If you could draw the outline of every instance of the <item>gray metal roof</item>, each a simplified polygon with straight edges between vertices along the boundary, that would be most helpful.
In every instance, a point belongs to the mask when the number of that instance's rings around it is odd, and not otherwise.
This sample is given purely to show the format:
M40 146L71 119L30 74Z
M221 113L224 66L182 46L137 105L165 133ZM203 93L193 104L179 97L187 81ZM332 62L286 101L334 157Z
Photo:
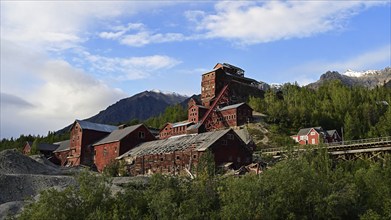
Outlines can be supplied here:
M306 128L300 129L300 130L297 135L300 136L304 135L308 135L308 133L309 133L311 129L313 129L317 132L324 135L327 135L326 132L325 133L322 127L312 127L310 128Z
M166 139L154 141L146 142L140 144L134 148L120 156L116 159L121 159L125 157L132 156L132 157L136 156L140 156L152 154L169 153L174 151L178 151L193 147L198 151L204 151L210 147L210 146L227 133L233 129L225 129L227 130L222 130L198 134L178 136L173 137Z
M192 125L187 128L187 130L197 129L201 127L200 126L203 124L200 122L197 123Z
M241 103L236 104L232 105L229 105L219 109L221 111L232 109L234 109L239 107L245 104L247 104L243 102Z
M242 139L244 143L249 144L252 140L252 139L249 133L247 128L242 128L244 129L240 129L234 130L237 135Z
M304 129L300 129L297 135L299 135L297 136L307 135L312 128L302 128Z
M97 142L92 145L94 146L102 144L109 143L117 141L119 141L134 131L138 128L142 126L143 126L143 124L140 124L131 126L121 129L115 130L109 134L109 135Z
M196 105L197 107L205 109L209 109L208 108L202 105Z
M66 151L70 150L70 140L64 140L66 141L57 142L53 144L58 146L58 148L52 152L55 152L53 153L59 152Z
M110 133L113 131L119 129L115 126L103 124L100 124L86 121L78 120L74 121L77 122L80 126L82 129L98 131Z
M172 126L173 128L183 126L184 126L194 123L192 122L185 121L181 122L173 123Z
M329 136L333 136L335 132L336 133L338 131L335 130L328 130L326 131Z

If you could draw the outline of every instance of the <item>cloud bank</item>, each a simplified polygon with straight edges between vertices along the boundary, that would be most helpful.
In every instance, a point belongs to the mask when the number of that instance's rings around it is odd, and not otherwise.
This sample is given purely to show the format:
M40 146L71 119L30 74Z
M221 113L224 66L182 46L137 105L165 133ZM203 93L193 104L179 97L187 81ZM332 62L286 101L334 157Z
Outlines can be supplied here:
M239 40L240 44L248 45L289 39L294 38L301 38L308 37L334 30L343 29L348 19L362 10L385 3L376 1L264 1L260 2L242 1L228 2L220 2L215 5L215 13L209 13L201 11L186 12L188 19L195 22L198 30L204 32L207 38L220 38L235 41Z

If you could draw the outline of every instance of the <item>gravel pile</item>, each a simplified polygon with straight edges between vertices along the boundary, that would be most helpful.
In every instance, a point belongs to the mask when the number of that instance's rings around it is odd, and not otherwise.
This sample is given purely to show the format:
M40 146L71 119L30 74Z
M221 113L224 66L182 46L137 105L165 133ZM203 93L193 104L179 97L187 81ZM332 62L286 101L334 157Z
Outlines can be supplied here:
M69 171L64 172L61 168L53 164L46 159L39 156L34 156L33 159L20 153L16 150L6 150L0 152L0 219L4 219L8 215L14 215L19 212L24 205L26 199L33 197L35 198L41 191L51 188L61 190L70 185L75 185L76 181L72 176L60 175L64 173L69 173Z
M69 176L40 175L22 174L9 174L5 175L0 173L0 192L1 190L0 199L0 204L13 201L22 201L32 196L36 196L41 191L50 188L62 189L72 184L77 184L73 177Z
M27 156L26 156L14 149L9 150L5 150L0 152L0 174L50 174L52 175L61 174L61 170L54 167L36 161Z

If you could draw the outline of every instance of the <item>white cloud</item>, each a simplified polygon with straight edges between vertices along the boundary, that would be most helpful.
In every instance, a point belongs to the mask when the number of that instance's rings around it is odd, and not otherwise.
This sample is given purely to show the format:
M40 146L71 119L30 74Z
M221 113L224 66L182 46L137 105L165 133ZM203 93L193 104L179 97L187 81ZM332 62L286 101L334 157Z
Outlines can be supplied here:
M132 1L128 2L124 1L78 1L1 1L1 38L31 47L43 48L53 50L62 50L74 47L87 40L90 35L89 32L103 23L121 16L130 16L142 10L148 10L170 4L169 2L142 2Z
M112 88L102 82L95 79L80 69L76 69L66 62L62 60L46 60L37 65L26 74L26 78L31 74L36 76L32 78L37 81L33 86L28 86L30 81L22 83L13 83L10 87L2 88L1 95L1 137L19 136L17 134L45 134L49 130L57 130L70 123L76 118L81 119L92 116L116 101L127 96L125 93L118 89ZM14 73L12 69L7 69L4 75L11 75ZM30 62L34 62L33 56ZM32 66L26 62L27 66Z
M221 38L233 40L238 40L242 44L255 44L293 38L300 38L307 37L337 29L343 28L346 21L355 14L366 8L385 3L377 1L265 1L260 3L245 1L239 1L235 2L230 1L226 2L220 2L215 5L215 14L205 14L198 11L195 13L187 12L187 17L193 21L197 21L197 29L206 32L205 36L211 38Z
M41 77L44 82L35 92L34 90L29 100L35 100L35 105L38 106L34 111L29 111L28 113L36 116L39 115L47 117L53 117L67 119L74 117L77 118L85 118L97 113L97 111L106 107L120 98L126 97L125 93L118 89L114 89L86 74L83 70L74 68L67 62L60 60L53 60L45 63L45 65L41 74Z
M83 118L91 116L119 99L127 96L124 92L96 79L87 68L77 69L63 59L64 52L70 50L75 51L80 50L82 43L88 41L94 31L107 23L115 22L119 18L130 16L143 10L149 11L154 8L173 3L165 2L87 1L78 2L74 1L1 1L1 91L2 98L1 111L1 137L17 136L22 133L45 134L49 130L56 130L63 127L77 118ZM90 56L91 60L83 61L93 64L93 68L112 71L118 71L127 78L139 78L151 73L150 71L175 65L178 61L166 56L151 56L131 58L113 58L98 56ZM137 28L138 24L133 24L125 27L118 26L112 30L113 34L108 33L102 36L111 39L121 36L122 32ZM143 58L146 63L139 64ZM25 103L24 109L19 107ZM94 63L93 58L98 63Z
M141 23L129 23L126 27L124 26L116 26L112 28L114 32L103 32L99 33L99 37L103 38L104 39L110 39L114 40L119 38L121 37L127 32L131 30L139 30L144 29L144 25Z
M148 29L144 24L138 23L130 23L126 26L120 26L114 27L112 32L103 32L99 33L99 37L104 38L102 39L118 40L121 44L134 47L141 47L146 45L155 43L174 42L182 41L192 39L192 37L187 37L180 33L156 33Z
M79 54L82 58L84 60L88 61L91 66L91 71L98 73L105 74L106 79L109 74L118 80L131 80L142 79L150 76L154 72L158 72L161 70L168 69L173 67L182 62L169 56L160 55L156 55L140 57L129 57L125 58L113 57L107 57L98 55L94 55L88 52L84 51L80 51Z

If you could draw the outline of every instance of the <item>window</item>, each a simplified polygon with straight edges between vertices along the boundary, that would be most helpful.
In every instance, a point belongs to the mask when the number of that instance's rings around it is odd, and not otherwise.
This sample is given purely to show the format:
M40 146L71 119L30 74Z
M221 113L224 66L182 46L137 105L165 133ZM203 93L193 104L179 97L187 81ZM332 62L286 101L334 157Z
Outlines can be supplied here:
M115 147L115 153L117 153L117 147Z
M193 156L193 159L196 159L197 157L197 155L195 153Z
M227 145L227 140L222 140L222 145Z
M227 138L230 140L233 140L234 139L234 135L232 134L227 134Z
M103 153L104 156L108 155L107 154L107 150L105 146Z
M139 138L144 139L145 137L145 133L141 131L139 131L138 136L139 134Z
M313 131L309 134L311 135L315 135L315 132Z
M179 160L180 160L180 156L176 156L176 159Z
M313 137L312 141L312 144L315 144L315 139Z

